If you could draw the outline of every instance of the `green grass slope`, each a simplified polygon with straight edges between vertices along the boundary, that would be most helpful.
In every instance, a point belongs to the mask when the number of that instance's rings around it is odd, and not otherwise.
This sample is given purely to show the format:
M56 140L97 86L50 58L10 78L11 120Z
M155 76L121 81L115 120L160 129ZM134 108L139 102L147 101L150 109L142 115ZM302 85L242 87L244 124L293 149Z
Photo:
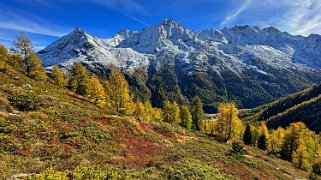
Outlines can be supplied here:
M272 128L276 128L280 126L287 127L290 123L299 121L305 123L309 129L319 132L321 131L321 84L319 84L307 89L297 93L293 94L281 99L276 101L250 110L246 110L241 112L241 119L251 122L256 121L260 121L264 120L267 121L267 125Z
M48 179L47 174L56 174L56 180L67 174L69 178L78 179L87 179L91 178L100 179L214 179L298 179L307 178L307 173L297 169L290 163L268 155L264 152L247 146L248 156L232 156L227 154L230 148L229 144L222 144L207 136L161 122L141 122L132 117L109 115L105 109L98 108L82 97L48 83L34 81L17 72L11 71L6 73L0 72L0 179L7 179L13 176L17 177L23 174L36 174L23 178L36 179ZM8 103L7 97L16 93L16 91L28 92L33 90L42 102L41 109L26 112L18 111Z

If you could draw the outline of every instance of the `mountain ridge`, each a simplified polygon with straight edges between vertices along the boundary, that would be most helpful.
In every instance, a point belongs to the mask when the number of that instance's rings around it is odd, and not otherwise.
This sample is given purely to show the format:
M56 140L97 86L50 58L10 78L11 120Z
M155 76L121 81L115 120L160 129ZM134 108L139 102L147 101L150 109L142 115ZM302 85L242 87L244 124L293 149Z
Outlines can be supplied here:
M196 31L186 28L181 24L169 19L166 19L160 23L146 28L141 31L122 30L111 38L105 39L96 38L78 28L37 53L46 66L58 65L68 70L74 63L79 61L91 71L102 76L108 76L108 70L112 65L120 68L134 82L141 82L131 84L132 89L143 89L144 93L139 99L151 99L153 105L161 106L163 100L168 99L182 103L188 103L188 99L196 95L200 96L207 106L215 107L215 102L234 100L242 107L248 108L263 104L305 88L321 81L321 62L319 58L321 54L321 36L311 35L307 37L290 35L273 27L261 28L253 26L236 26L232 28L225 28L221 30L211 29ZM160 92L159 87L171 92ZM170 94L178 94L177 98ZM235 88L240 87L239 93Z

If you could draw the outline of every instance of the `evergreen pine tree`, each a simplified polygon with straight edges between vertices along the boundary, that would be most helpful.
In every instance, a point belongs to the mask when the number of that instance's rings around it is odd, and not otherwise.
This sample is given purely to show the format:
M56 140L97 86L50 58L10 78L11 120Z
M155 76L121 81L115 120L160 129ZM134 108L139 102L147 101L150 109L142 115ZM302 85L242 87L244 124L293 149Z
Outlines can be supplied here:
M262 150L267 150L268 146L268 142L267 138L265 134L263 134L259 137L258 144L258 148Z
M187 106L181 106L180 110L180 114L181 124L182 126L188 129L191 129L192 125L192 116Z
M191 104L191 110L193 125L192 124L192 129L199 131L204 132L204 112L202 106L203 106L202 103L201 99L197 96L193 98Z
M243 141L245 145L251 145L253 140L252 141L252 137L251 126L248 124L247 123L246 129L243 136Z

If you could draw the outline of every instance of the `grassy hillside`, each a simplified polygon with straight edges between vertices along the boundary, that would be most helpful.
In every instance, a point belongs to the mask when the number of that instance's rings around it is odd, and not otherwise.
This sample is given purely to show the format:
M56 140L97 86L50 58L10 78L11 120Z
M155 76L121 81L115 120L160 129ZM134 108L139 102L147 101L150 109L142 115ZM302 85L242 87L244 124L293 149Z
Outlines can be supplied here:
M263 120L267 121L267 125L272 128L276 128L280 126L285 127L291 123L300 121L305 123L309 129L319 132L321 131L321 84L319 84L307 89L297 93L288 96L284 98L268 104L250 110L246 110L241 113L241 118L245 121L253 122L254 121L259 121Z
M15 71L0 72L0 178L6 179L14 175L18 176L22 173L35 174L27 177L31 179L49 178L48 174L64 177L83 179L93 178L128 179L241 179L297 179L307 178L307 173L297 169L290 163L268 155L263 151L247 146L248 154L244 156L228 155L230 145L220 143L207 136L161 122L141 122L132 117L109 115L107 110L99 108L88 101L84 97L76 95L66 90L53 85L48 82L41 82L33 80ZM32 94L33 91L35 95L30 104L40 105L39 109L25 112L16 110L8 101L8 97L17 97L19 93Z

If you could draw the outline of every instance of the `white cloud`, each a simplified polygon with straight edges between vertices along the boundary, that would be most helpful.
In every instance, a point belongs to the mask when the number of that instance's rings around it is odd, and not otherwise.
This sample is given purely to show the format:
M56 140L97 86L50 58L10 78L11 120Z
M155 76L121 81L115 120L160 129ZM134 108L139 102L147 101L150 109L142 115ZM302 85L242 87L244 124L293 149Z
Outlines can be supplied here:
M303 0L305 1L297 0L287 0L285 5L288 8L280 21L280 26L295 34L308 35L312 33L316 33L321 34L321 0Z
M138 3L134 0L88 0L90 1L99 4L103 5L111 9L119 11L124 13L133 15L134 14L147 14L147 13L145 9L142 5Z
M129 18L139 23L144 25L149 26L149 24L140 19L134 16L140 15L138 16L144 16L148 15L148 13L144 7L140 4L134 0L87 0L93 3L99 4L104 6L112 10L117 11Z
M236 19L237 19L238 16L245 10L247 9L245 8L248 8L252 1L253 0L245 0L242 4L233 11L227 16L225 18L222 22L221 25L225 25Z
M308 35L314 33L321 34L321 0L268 0L262 1L244 0L246 1L239 6L234 8L234 9L221 23L222 26L226 26L238 23L245 24L265 26L275 26L283 31L287 31L293 34L304 35Z
M53 36L59 37L63 35L64 35L70 31L70 28L63 28L60 26L56 26L54 25L50 22L44 19L30 13L23 11L10 8L1 8L0 11L0 28L3 29L13 30L27 32L31 33L38 34Z

